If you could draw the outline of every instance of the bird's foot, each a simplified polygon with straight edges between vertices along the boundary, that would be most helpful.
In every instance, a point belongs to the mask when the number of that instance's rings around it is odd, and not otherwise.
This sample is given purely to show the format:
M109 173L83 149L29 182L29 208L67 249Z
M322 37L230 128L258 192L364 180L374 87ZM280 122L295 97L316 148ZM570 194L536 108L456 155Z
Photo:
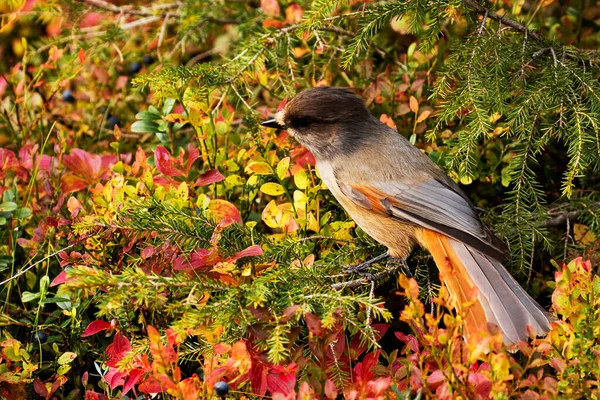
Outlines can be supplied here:
M357 265L345 267L344 270L347 273L358 273L364 276L372 275L364 271L375 264L381 261L391 258L388 252L387 252Z
M332 289L339 290L345 288L356 288L364 285L368 283L374 284L376 282L387 278L395 273L401 266L408 276L413 276L407 265L405 260L401 260L391 257L386 253L371 260L369 260L356 266L350 267L345 269L346 272L358 273L361 277L361 278L349 281L332 284ZM386 269L380 272L372 273L363 270L368 268L372 265L384 259L390 260L386 264Z

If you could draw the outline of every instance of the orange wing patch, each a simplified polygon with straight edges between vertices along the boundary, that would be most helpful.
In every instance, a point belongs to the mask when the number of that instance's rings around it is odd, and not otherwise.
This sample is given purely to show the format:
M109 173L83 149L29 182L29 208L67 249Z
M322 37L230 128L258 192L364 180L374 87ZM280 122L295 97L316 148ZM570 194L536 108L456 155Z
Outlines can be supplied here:
M365 198L369 203L373 211L383 214L389 215L388 205L393 204L389 197L383 192L370 186L353 185L349 185L354 194L345 194L357 204L366 208L363 204Z

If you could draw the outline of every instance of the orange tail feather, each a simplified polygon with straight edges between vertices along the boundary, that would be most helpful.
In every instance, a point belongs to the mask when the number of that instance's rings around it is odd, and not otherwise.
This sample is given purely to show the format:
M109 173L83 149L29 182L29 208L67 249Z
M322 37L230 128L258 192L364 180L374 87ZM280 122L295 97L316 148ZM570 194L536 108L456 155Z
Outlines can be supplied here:
M488 320L481 302L477 295L477 287L467 272L464 266L448 242L448 237L429 230L422 230L421 235L421 243L432 255L436 264L439 268L441 281L447 288L450 295L451 306L457 309L465 318L465 335L467 339L471 339L488 331L487 324Z

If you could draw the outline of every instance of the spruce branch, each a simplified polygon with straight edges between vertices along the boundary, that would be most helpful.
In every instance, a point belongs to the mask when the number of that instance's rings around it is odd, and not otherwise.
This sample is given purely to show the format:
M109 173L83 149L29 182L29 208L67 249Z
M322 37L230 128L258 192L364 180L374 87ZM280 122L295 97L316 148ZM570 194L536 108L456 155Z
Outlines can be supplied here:
M463 0L465 4L466 4L472 8L478 13L482 15L487 15L487 17L500 23L510 27L514 30L525 34L526 32L528 36L533 39L540 42L544 42L544 38L540 34L536 32L531 30L524 25L514 20L501 16L485 7L475 0Z

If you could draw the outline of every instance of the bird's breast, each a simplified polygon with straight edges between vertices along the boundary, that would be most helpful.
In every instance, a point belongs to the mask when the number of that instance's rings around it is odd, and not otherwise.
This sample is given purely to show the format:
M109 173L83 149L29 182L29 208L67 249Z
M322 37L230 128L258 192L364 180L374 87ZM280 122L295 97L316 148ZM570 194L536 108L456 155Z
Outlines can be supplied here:
M388 248L391 256L401 259L408 257L415 244L415 226L410 224L372 210L367 209L356 204L341 191L336 175L335 170L330 163L326 163L318 162L317 167L323 181L327 186L330 191L354 221L370 236L378 242ZM354 182L343 182L346 184L351 184Z

